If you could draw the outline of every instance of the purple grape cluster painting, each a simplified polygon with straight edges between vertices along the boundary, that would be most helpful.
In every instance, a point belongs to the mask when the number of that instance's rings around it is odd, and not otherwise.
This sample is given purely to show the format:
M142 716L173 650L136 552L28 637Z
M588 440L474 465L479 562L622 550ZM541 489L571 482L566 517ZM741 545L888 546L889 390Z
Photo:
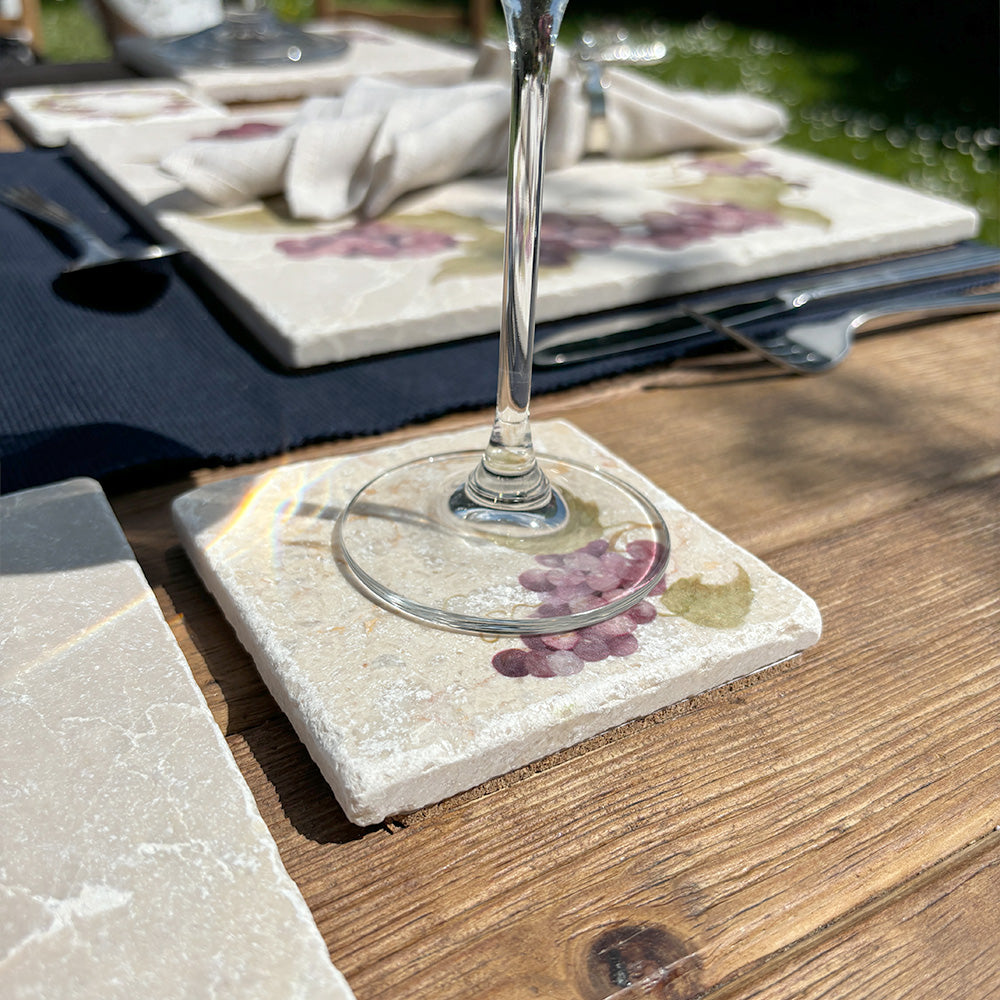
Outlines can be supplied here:
M619 597L645 574L648 567L660 556L655 543L644 541L629 542L620 552L607 539L599 538L568 554L545 554L534 557L537 565L521 573L518 579L523 588L543 598L535 613L542 617L586 611L602 606ZM649 600L643 600L628 611L598 624L560 634L521 637L522 647L502 649L491 658L494 668L503 675L549 677L579 673L587 662L598 662L612 656L628 656L638 650L637 628L656 619L657 610ZM661 595L665 588L662 580L649 596Z
M670 570L646 597L626 612L598 624L558 634L520 636L520 646L504 648L492 655L492 666L502 676L546 678L580 673L588 663L596 663L612 657L627 657L639 652L643 629L662 617L678 617L698 626L715 629L733 629L743 624L753 604L754 592L748 572L737 564L733 578L720 583L706 583L700 574L676 578ZM628 542L620 550L614 542L600 537L569 553L535 555L535 565L520 573L518 583L540 601L535 612L540 616L575 613L601 606L620 596L659 555L653 542Z
M325 256L348 257L366 257L388 259L403 257L415 257L432 255L457 246L457 240L447 233L383 221L368 221L336 232L313 234L305 237L285 239L277 242L275 247L290 258L307 259Z
M539 264L542 269L570 268L581 255L607 252L619 247L672 251L710 240L765 229L776 229L793 222L826 228L828 219L784 199L800 185L777 175L764 161L738 152L693 157L687 166L693 179L664 187L674 197L669 210L649 211L621 223L592 212L545 212L541 220ZM478 217L447 211L413 213L388 213L379 220L362 220L337 232L276 241L275 249L292 259L310 259L325 256L347 258L408 258L430 257L461 247L462 255L444 260L438 272L439 279L494 273L499 266L502 245L496 225Z

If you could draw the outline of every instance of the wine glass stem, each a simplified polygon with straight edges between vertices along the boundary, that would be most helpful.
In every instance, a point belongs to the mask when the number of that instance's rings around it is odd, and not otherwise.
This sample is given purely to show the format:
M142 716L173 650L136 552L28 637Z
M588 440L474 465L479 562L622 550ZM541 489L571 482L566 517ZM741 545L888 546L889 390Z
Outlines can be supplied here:
M551 487L537 464L532 444L529 417L542 190L549 83L554 47L566 0L541 3L536 0L505 0L504 7L512 57L511 114L504 255L503 309L501 317L499 369L496 413L490 439L482 460L470 477L466 490L479 502L491 506L544 507L550 500Z

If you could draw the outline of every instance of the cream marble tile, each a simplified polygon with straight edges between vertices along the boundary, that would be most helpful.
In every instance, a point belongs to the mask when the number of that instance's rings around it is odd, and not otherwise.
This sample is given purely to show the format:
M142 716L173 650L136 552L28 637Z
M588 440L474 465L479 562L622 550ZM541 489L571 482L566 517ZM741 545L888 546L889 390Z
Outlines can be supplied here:
M469 177L405 196L374 222L293 220L272 202L253 201L228 210L204 204L157 166L164 153L195 137L219 131L170 121L132 127L93 129L79 136L75 146L85 168L118 190L135 212L197 256L226 300L266 349L285 366L301 368L495 332L499 325L505 186L504 177ZM976 210L824 159L773 146L720 157L685 152L627 163L594 156L545 177L546 253L538 289L537 320L542 322L733 284L940 246L975 236L980 225Z
M352 993L333 964L304 899L282 866L277 848L99 487L91 480L74 480L0 498L0 596L4 625L0 642L0 991L5 998L123 998L315 998L350 1000Z
M136 80L123 83L74 84L11 89L4 96L12 116L35 143L46 146L59 146L89 131L113 126L128 129L140 124L157 123L181 123L197 127L217 126L228 119L227 109L216 101L186 86L169 81Z
M553 676L506 676L524 665L528 650L521 640L448 632L418 624L373 605L346 580L333 556L332 535L337 511L377 470L424 454L481 447L489 432L484 428L346 458L317 460L204 486L175 501L175 521L190 556L353 823L368 824L427 805L627 721L791 656L818 641L821 625L819 610L807 595L692 514L585 435L562 421L535 425L538 449L603 466L648 492L664 514L673 540L665 593L654 598L631 632L635 639L616 644L618 653L598 660L561 656ZM509 578L496 580L496 603L538 603L539 596L519 587L518 574L536 565L530 555L514 554ZM527 662L540 673L548 672L536 656Z

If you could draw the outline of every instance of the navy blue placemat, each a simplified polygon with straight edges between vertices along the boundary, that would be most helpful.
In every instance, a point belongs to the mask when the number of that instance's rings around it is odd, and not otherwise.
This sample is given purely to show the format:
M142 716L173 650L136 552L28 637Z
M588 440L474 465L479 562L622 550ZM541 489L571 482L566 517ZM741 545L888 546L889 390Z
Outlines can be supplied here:
M270 455L313 441L381 432L458 409L489 405L496 396L497 338L486 337L300 372L274 368L247 338L237 322L194 285L175 273L161 297L148 308L117 312L65 300L53 293L52 280L66 262L66 253L48 235L18 213L0 205L0 487L5 492L81 474L101 478L118 471L158 463L178 468L241 462ZM0 186L26 183L65 204L111 242L137 235L128 222L63 154L46 150L0 155ZM540 392L622 369L624 364L606 364L538 375L535 386Z
M157 469L168 473L211 464L234 464L272 455L314 441L377 433L460 409L491 405L496 395L497 337L484 337L293 373L273 366L230 315L181 270L173 274L154 304L118 311L62 298L53 291L53 280L67 260L55 241L18 213L0 205L0 490L8 492L81 474L103 479L124 470ZM59 150L0 154L0 186L28 183L71 209L111 242L142 236ZM676 357L683 351L668 346L636 355L534 374L534 390L540 393Z

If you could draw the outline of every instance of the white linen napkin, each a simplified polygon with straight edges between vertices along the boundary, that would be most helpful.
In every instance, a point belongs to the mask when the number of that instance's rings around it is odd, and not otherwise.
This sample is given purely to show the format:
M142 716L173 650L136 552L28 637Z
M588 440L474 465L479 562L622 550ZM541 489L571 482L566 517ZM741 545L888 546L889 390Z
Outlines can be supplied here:
M510 96L508 52L499 46L486 46L469 82L447 87L415 87L380 79L360 78L341 97L309 99L292 121L279 130L245 137L192 140L163 158L160 167L204 200L224 207L283 192L294 217L332 220L354 213L366 218L378 216L405 193L473 174L501 173L506 169ZM784 134L787 121L784 110L754 97L671 90L627 71L609 71L606 99L607 154L618 159L645 158L681 149L728 148L769 143ZM586 155L591 113L579 71L565 52L558 50L553 68L546 159L550 169L562 169Z
M608 138L607 154L619 159L641 159L684 149L727 149L769 144L782 137L787 129L787 114L784 109L769 102L744 94L712 94L667 88L637 74L609 68L605 74L605 115Z
M451 87L416 87L363 77L352 84L342 97L307 99L296 117L280 131L247 137L193 140L162 158L161 168L184 183L187 188L209 203L228 206L284 192L293 216L300 218L335 219L356 211L365 218L378 215L402 194L472 173L496 171L505 161L509 93L507 85L485 79Z
M614 159L641 159L685 149L724 149L768 144L784 136L789 121L785 109L770 102L744 94L714 94L669 88L650 78L629 70L606 68L604 74L604 126L607 133L606 148L601 149ZM566 50L557 49L553 63L550 91L547 164L552 170L570 165L592 150L587 148L591 112L581 70ZM509 84L509 50L494 43L485 43L472 73L473 77L495 79Z

